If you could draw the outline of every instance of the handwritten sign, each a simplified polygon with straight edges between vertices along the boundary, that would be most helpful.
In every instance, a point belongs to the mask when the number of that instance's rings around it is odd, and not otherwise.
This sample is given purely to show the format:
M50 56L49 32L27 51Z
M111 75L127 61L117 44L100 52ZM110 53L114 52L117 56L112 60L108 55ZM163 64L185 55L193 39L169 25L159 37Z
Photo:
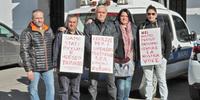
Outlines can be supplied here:
M91 60L91 72L106 73L113 73L113 56L114 46L114 42L113 37L109 36L104 36L92 35L92 43Z
M160 28L153 28L149 29L143 29L139 30L140 46L140 52L141 64L142 66L151 65L156 65L161 63L162 56L161 45L161 37Z
M63 34L62 37L61 55L60 68L60 72L78 73L82 73L83 71L83 65L84 53L84 49L85 37L80 35L75 35Z

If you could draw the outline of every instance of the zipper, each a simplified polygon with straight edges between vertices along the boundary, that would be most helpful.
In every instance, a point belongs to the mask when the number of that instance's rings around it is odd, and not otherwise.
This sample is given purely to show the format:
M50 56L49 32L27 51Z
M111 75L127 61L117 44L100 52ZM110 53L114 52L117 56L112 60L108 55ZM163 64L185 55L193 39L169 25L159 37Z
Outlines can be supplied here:
M43 42L45 55L45 67L47 71L48 69L48 64L47 59L48 61L47 56L47 49L44 37L45 33L45 31L42 35Z

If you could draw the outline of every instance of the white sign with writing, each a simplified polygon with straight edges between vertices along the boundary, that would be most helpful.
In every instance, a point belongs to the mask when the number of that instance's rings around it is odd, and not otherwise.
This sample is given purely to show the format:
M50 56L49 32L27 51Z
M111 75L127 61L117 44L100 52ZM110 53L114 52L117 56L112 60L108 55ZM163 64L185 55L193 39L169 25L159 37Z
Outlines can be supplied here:
M140 29L139 31L139 35L140 41L139 39L140 45L140 58L141 64L142 66L151 65L156 65L161 63L162 56L161 45L161 37L160 28L150 28L148 29Z
M92 35L92 43L91 60L91 72L106 73L113 73L113 59L114 43L114 38L110 36L104 36Z
M83 64L84 54L84 50L85 36L77 35L75 35L63 34L62 37L61 55L60 66L60 72L78 73L82 73L83 71Z

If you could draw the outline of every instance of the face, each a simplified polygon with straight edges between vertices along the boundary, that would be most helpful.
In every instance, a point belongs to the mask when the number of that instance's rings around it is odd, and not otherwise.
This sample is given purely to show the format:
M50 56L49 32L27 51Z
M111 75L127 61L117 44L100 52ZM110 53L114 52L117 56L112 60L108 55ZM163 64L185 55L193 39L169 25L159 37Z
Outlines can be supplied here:
M69 31L74 32L75 31L77 27L78 21L77 17L72 17L70 18L69 19L67 25L67 26L69 30Z
M44 16L43 12L37 11L38 12L34 12L33 15L32 20L34 24L38 27L42 27L42 26L44 23Z
M96 11L96 17L100 22L104 22L106 18L107 14L107 11L105 7L103 5L102 7L98 7Z
M126 12L122 12L120 16L120 20L121 24L126 25L127 25L129 21L128 14Z
M151 22L155 22L157 17L157 13L152 9L149 9L147 12L146 17L147 15L147 19Z

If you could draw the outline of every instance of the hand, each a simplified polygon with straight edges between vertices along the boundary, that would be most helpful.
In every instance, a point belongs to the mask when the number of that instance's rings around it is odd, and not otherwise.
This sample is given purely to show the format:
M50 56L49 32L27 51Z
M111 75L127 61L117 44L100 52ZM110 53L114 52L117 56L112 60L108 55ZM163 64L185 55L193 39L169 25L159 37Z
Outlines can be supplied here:
M60 27L59 26L58 31L63 32L65 32L67 29L64 27Z
M28 81L29 80L31 81L34 80L34 73L31 71L27 72Z
M88 19L85 23L86 24L90 24L94 21L92 19Z

